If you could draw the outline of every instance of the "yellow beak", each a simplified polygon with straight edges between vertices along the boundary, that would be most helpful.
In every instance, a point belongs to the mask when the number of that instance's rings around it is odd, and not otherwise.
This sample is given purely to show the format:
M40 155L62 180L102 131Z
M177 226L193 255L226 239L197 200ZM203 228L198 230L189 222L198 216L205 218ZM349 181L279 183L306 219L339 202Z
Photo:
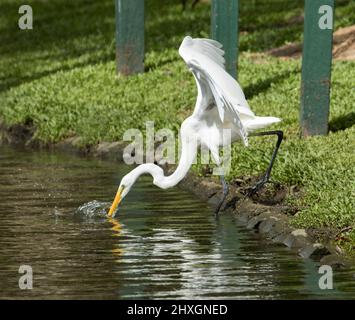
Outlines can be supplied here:
M119 204L120 204L121 200L121 194L123 189L124 188L120 187L117 192L113 202L108 213L108 216L111 217L113 216L117 209Z

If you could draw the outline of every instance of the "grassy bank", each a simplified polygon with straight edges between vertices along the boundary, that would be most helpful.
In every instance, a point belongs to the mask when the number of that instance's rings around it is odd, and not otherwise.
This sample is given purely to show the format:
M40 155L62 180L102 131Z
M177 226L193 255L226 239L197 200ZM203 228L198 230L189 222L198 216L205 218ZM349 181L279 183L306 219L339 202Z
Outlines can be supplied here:
M146 56L146 73L126 78L115 75L113 1L66 1L62 0L44 1L34 0L28 2L34 9L34 31L20 31L17 26L18 8L22 3L16 0L3 0L0 6L0 35L2 44L0 48L0 116L7 124L32 123L37 128L36 137L48 142L54 142L72 135L81 135L86 143L120 140L125 130L133 127L145 130L145 121L154 119L156 128L168 127L177 131L182 120L191 112L196 96L195 85L191 75L177 53L177 49L184 35L208 36L210 15L208 3L202 2L194 9L182 13L179 1L147 1ZM299 139L298 121L300 84L300 61L283 61L273 58L253 58L249 52L260 52L289 42L301 40L303 23L299 18L303 10L303 1L285 0L259 0L255 1L241 1L240 18L241 37L240 42L242 53L239 66L239 80L254 111L260 115L280 116L284 121L277 127L285 131L285 139L273 172L273 179L290 186L294 185L302 191L290 197L286 200L300 209L291 222L303 227L324 227L338 229L355 225L354 197L355 153L354 103L355 99L355 62L334 62L332 74L332 94L330 120L330 134L326 137L314 137L303 140ZM251 148L246 149L238 145L234 146L230 180L240 176L260 174L266 166L273 141L267 138L251 140ZM336 28L349 25L355 18L355 6L353 1L338 0L335 24ZM355 243L355 231L348 236L351 241L343 243L349 248Z

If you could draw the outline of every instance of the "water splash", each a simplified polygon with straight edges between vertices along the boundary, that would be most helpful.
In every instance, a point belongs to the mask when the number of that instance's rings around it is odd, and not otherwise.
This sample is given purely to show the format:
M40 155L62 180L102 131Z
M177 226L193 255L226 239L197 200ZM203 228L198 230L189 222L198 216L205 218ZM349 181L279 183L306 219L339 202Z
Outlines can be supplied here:
M78 216L91 218L96 217L107 217L107 214L110 207L110 203L108 202L102 202L95 200L94 200L80 206L75 212L75 215Z

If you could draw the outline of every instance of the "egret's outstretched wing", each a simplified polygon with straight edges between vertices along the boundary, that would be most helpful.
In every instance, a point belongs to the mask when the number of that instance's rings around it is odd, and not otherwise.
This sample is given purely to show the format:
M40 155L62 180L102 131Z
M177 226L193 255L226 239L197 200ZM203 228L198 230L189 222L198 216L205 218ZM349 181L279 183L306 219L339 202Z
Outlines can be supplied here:
M225 65L224 52L222 49L222 44L215 40L210 39L196 38L192 39L192 38L188 36L184 38L179 50L180 55L184 54L189 57L189 53L185 49L191 49L190 55L192 51L204 55L217 64L222 68L225 69Z
M234 123L245 145L248 144L247 132L242 123L241 119L246 118L252 118L256 116L250 109L243 92L236 80L225 71L222 45L216 41L208 39L193 39L190 37L185 37L179 49L180 54L187 64L195 77L199 91L201 91L202 101L196 108L201 108L193 113L200 115L209 107L212 99L217 108L219 116L222 122L229 121Z
M232 104L228 98L227 98L222 90L209 75L197 62L198 61L191 60L188 65L194 69L198 71L199 75L203 77L206 80L214 98L215 102L220 118L222 122L228 120L234 123L239 134L243 141L246 146L248 145L248 136L243 124L242 123L240 118L241 116L234 106Z

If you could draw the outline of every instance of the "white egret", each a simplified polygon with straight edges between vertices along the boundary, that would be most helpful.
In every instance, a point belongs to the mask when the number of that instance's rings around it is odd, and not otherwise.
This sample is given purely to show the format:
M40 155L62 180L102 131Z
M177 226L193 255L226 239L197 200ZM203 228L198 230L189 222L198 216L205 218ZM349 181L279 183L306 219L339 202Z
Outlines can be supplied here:
M223 130L230 130L232 142L240 140L247 146L248 142L248 135L255 130L263 128L280 121L277 117L258 117L251 110L241 88L236 80L226 72L225 65L224 52L220 43L210 39L193 38L186 36L180 46L179 53L186 63L195 78L198 92L195 107L192 115L183 121L180 131L181 147L181 154L179 163L175 171L170 176L165 176L162 168L152 163L142 164L138 166L122 178L121 182L114 200L107 215L113 216L122 200L128 193L139 176L148 173L153 177L153 184L163 189L175 186L185 177L196 157L198 146L203 145L209 149L214 160L217 165L221 164L219 149L226 142L223 138ZM282 131L258 132L251 135L278 135L278 140L270 164L264 176L251 191L254 192L258 190L268 181L275 158L283 136ZM223 191L223 196L217 208L217 214L228 192L228 187L222 175Z

